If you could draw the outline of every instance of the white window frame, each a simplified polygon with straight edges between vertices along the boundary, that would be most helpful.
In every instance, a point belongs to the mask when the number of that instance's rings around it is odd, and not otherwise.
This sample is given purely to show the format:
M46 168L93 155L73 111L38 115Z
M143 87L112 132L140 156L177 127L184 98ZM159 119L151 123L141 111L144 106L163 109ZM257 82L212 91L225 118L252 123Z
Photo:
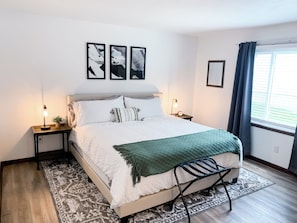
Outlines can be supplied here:
M273 122L266 120L261 119L253 117L251 117L251 123L256 125L257 126L261 126L268 129L273 130L275 130L279 132L289 133L290 135L294 133L296 127L294 127L278 123ZM270 52L274 52L284 50L289 50L296 51L297 53L297 44L293 43L295 44L281 44L257 46L256 49L256 55L257 53ZM270 81L274 78L272 78L270 76L269 81ZM271 91L271 87L267 90ZM268 97L272 96L270 95L272 94L268 94ZM297 84L296 82L296 86L297 88ZM275 58L271 59L274 60Z

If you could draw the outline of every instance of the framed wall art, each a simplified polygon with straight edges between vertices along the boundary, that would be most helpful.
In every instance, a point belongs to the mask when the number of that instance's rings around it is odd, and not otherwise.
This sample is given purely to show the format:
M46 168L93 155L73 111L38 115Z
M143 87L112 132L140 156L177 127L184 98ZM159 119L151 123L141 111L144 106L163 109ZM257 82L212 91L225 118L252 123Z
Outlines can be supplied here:
M144 80L145 78L145 73L146 55L146 48L142 47L131 47L130 57L131 55L130 64L130 79L135 80Z
M110 79L113 80L126 80L127 69L126 64L127 66L127 48L126 46L110 45Z
M93 43L87 43L87 79L105 79L105 44Z
M225 64L225 60L211 60L213 61L208 61L208 69L207 82L207 86L218 87L224 88L223 87L224 74Z

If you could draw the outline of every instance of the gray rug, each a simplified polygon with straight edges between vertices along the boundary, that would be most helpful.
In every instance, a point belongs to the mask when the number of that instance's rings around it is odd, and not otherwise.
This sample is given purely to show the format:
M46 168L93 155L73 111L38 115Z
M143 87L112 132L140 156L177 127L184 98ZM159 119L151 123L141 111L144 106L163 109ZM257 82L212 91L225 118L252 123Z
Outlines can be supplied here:
M72 223L79 222L88 223L92 222L105 223L118 223L119 219L116 213L110 208L107 202L94 184L88 181L88 177L76 160L71 159L69 166L65 160L43 161L41 163L53 197L59 218L61 223ZM161 205L139 213L129 218L129 222L170 223L176 222L187 217L183 204L181 200L176 200L173 210L167 211L166 205ZM231 199L235 199L266 187L272 185L272 182L258 175L241 167L240 175L237 183L231 184L227 186ZM186 196L186 198L190 214L194 215L200 212L222 204L228 201L225 191L221 188L216 188L207 195L198 192L191 195ZM226 205L226 211L230 207Z

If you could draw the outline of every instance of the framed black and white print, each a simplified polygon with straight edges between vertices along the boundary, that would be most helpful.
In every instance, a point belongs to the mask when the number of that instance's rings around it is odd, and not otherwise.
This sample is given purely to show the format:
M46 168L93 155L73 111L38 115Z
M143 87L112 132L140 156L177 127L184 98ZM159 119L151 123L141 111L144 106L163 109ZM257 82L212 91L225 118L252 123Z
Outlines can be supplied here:
M110 79L113 80L126 80L127 68L126 66L127 62L127 47L125 46L110 45Z
M91 43L87 43L87 79L105 79L105 44Z
M137 80L144 80L145 78L145 71L146 53L146 48L142 47L131 47L131 51L130 56L131 56L130 65L130 79Z

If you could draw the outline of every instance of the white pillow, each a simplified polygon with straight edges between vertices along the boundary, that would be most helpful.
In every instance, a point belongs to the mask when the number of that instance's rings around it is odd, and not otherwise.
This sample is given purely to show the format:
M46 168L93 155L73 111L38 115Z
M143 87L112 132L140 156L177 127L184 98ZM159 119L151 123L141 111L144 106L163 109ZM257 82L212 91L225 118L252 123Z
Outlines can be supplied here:
M115 120L114 114L111 113L113 107L114 108L115 107L124 108L123 97L123 96L118 97L118 98L110 100L96 100L82 101L78 101L73 103L73 108L75 115L75 122L76 126L82 126L86 124L102 122L111 122Z
M131 107L135 107L139 109L139 119L143 120L145 118L155 116L163 116L164 114L161 106L161 102L159 97L155 97L151 98L143 99L134 98L124 97L125 105L125 107L129 108Z
M113 107L112 112L115 116L115 122L121 122L134 121L139 121L138 114L139 109L134 107L130 107L132 108L114 108Z

